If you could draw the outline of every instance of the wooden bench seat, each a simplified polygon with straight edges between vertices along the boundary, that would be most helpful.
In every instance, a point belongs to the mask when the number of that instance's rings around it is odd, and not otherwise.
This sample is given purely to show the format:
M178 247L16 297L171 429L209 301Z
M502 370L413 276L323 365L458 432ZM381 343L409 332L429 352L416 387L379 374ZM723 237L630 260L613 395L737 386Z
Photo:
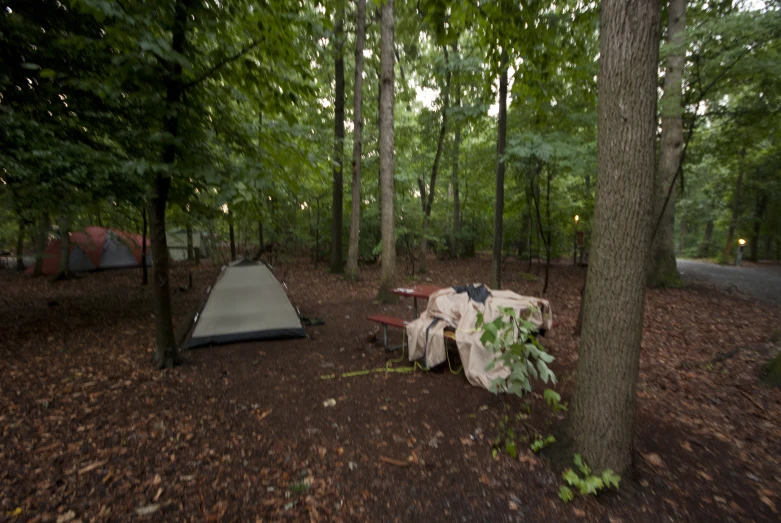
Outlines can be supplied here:
M373 322L378 323L383 326L383 348L390 350L388 343L388 336L387 331L388 327L392 327L404 329L408 322L402 319L385 315L371 315L366 318ZM406 336L406 330L404 334Z

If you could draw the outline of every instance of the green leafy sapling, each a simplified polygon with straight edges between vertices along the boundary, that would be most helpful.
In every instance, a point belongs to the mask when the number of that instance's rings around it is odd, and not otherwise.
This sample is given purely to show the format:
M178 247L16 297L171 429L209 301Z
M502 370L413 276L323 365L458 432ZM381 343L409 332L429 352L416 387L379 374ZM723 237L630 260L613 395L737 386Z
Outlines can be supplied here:
M596 495L602 490L606 488L613 488L618 489L621 478L610 469L605 469L599 475L595 474L585 462L580 454L576 453L574 456L574 463L580 472L580 475L571 468L567 468L561 476L568 485L577 489L581 495ZM574 496L572 489L565 485L561 485L559 492L559 496L565 503L571 501Z
M493 381L490 388L492 392L508 392L519 396L532 391L532 379L538 379L546 383L556 384L556 377L548 366L554 359L535 338L537 327L510 307L499 307L501 315L487 324L482 313L478 313L476 328L482 329L481 344L496 355L485 367L485 371L490 371L500 363L510 369L510 374L505 378L498 378Z

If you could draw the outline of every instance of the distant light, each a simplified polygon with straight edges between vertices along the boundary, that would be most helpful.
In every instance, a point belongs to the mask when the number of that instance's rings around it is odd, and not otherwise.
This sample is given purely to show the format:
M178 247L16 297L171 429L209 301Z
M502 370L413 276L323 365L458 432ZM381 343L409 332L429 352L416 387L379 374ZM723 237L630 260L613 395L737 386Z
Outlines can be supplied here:
M744 239L740 239L739 238L738 243L742 246L746 244L746 240Z
M579 219L579 215L575 215L574 219L575 223L578 223Z

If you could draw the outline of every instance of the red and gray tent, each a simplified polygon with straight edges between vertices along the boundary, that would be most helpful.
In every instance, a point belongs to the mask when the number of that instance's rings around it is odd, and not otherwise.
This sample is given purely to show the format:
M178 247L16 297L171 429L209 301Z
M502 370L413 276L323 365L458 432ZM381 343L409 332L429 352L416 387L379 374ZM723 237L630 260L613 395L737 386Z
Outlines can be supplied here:
M142 239L141 235L118 230L99 227L86 227L84 230L70 233L70 255L69 266L70 270L75 272L114 268L141 267L142 249ZM51 241L43 253L43 274L56 274L59 270L61 251L61 239ZM151 265L151 254L147 248L147 265Z

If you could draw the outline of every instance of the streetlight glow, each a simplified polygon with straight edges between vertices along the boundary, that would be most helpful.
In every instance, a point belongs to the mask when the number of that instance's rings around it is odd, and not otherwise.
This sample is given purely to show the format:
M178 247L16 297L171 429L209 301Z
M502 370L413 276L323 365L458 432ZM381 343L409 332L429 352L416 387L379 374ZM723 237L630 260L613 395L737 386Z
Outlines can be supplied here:
M738 241L739 245L744 246L746 244L746 240L744 239L739 239Z
M575 223L578 223L579 219L579 215L575 215L574 219Z

